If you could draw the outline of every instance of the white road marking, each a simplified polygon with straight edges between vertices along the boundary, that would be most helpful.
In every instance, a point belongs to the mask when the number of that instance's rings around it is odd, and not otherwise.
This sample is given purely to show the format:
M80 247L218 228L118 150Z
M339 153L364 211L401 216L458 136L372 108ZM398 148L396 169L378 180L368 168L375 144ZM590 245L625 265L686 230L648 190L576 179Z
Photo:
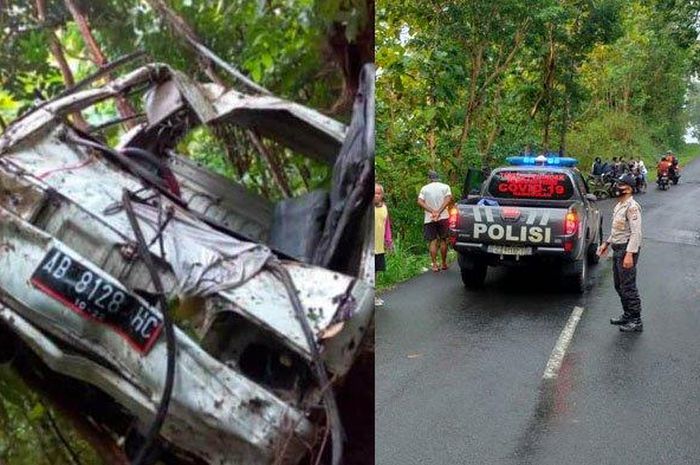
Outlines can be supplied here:
M545 369L543 377L545 379L553 379L557 377L560 368L567 349L570 343L576 328L581 318L584 308L575 306L571 314L554 347Z

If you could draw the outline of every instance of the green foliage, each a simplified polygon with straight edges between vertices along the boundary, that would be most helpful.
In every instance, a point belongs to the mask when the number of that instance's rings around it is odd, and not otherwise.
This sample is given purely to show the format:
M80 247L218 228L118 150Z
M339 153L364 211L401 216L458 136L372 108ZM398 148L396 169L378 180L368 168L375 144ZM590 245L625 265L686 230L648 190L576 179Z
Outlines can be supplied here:
M52 409L13 372L6 367L0 367L0 440L0 462L10 465L70 465L74 464L65 446L58 435L58 430L84 465L98 465L102 463L96 452L72 430L70 424Z
M595 157L599 156L604 159L610 160L614 157L624 156L626 158L643 156L647 164L657 158L657 154L661 153L663 148L655 145L650 130L641 117L619 111L605 111L595 118L587 121L573 131L569 139L568 154L580 160L580 164L584 170L591 166Z
M681 167L686 164L690 161L700 156L700 143L689 143L683 145L677 152L677 154Z

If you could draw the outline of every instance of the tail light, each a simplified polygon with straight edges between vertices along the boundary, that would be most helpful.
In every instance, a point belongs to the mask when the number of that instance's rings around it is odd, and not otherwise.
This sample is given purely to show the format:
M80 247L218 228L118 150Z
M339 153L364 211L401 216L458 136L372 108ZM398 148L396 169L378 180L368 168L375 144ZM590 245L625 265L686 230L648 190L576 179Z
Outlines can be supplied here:
M449 211L449 218L448 222L450 230L451 229L457 229L458 223L458 209L453 207Z
M575 234L578 230L580 221L578 215L575 211L571 210L566 214L565 221L565 235L571 235Z
M458 226L458 220L459 216L458 208L452 207L449 211L448 225L450 230L449 239L450 244L454 246L457 241L457 235L456 230Z

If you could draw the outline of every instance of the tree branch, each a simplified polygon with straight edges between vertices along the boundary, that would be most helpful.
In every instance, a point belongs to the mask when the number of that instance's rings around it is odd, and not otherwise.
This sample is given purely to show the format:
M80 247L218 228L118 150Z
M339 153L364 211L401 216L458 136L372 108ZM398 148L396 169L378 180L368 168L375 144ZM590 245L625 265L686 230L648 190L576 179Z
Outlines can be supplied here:
M531 22L531 18L527 18L518 29L515 34L513 46L506 58L501 64L496 66L494 70L486 79L479 90L480 93L484 91L487 87L509 67L516 54L520 48L524 39L525 32Z
M254 146L258 152L268 165L271 171L273 177L285 198L291 197L291 189L290 189L287 177L280 165L279 161L269 150L263 143L257 134L252 130L246 130L246 133Z
M108 65L108 61L99 46L92 33L86 17L79 8L74 0L63 0L74 19L78 27L95 64L101 68ZM123 118L131 117L137 113L128 100L122 96L117 96L115 99L117 109ZM133 127L133 121L129 120L124 124L129 128Z
M153 10L161 14L167 21L174 33L185 39L185 41L199 56L210 63L213 62L221 67L249 88L263 94L271 94L271 92L251 80L230 64L222 59L202 44L194 30L189 25L185 20L174 11L162 0L146 0ZM214 73L209 64L204 70Z

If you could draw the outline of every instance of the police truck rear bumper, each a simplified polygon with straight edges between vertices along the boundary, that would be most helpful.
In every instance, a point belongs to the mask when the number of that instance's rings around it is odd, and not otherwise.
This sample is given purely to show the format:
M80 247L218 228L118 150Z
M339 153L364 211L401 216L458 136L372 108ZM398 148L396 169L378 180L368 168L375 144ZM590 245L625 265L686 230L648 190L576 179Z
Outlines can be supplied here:
M488 251L488 244L471 242L461 242L457 241L453 246L456 251L474 258L485 260L491 265L526 265L530 263L537 262L575 261L575 255L571 252L566 251L563 247L525 246L532 248L532 253L520 256L495 254Z

